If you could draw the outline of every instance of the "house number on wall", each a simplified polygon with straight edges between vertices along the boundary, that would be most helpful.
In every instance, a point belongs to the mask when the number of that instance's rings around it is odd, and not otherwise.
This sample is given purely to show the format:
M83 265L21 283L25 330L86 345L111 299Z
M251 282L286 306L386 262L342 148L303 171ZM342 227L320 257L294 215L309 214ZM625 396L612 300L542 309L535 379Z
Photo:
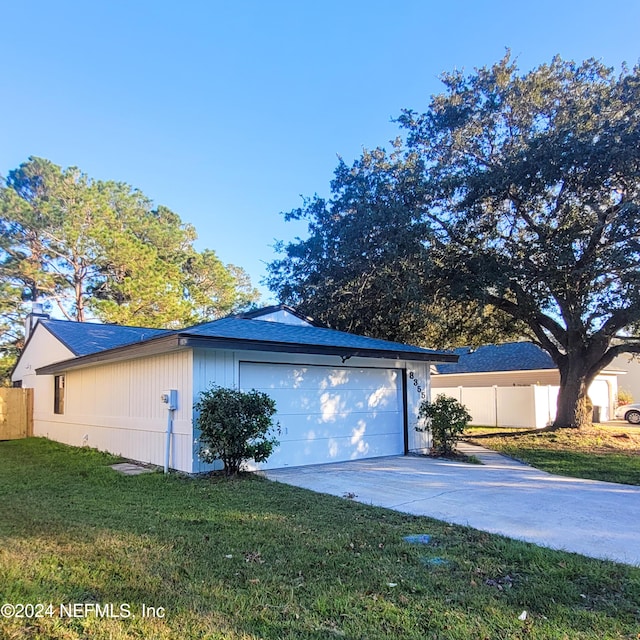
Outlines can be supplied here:
M420 384L418 380L413 371L409 372L409 378L413 385L416 391L419 395L422 400L426 400L426 393L424 390L424 386Z

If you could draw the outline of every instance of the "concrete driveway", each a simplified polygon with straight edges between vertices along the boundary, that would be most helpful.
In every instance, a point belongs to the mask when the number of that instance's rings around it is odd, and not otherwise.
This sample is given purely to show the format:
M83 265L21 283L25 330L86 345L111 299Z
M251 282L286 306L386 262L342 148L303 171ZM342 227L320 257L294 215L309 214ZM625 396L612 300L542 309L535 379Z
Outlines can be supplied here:
M549 547L578 553L593 557L640 565L640 487L558 476L538 470L481 447L463 444L461 449L482 459L483 466L415 456L392 457L265 471L263 475L272 480L342 497L351 493L360 502L468 526Z

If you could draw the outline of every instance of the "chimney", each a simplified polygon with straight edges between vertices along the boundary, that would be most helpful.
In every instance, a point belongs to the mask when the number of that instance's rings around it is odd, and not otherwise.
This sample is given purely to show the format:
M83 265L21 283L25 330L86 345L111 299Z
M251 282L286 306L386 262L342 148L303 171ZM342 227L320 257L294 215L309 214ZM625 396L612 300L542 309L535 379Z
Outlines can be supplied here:
M42 303L33 302L32 305L32 311L27 316L25 322L25 343L29 337L35 327L37 323L40 319L49 319L49 315L44 312L44 308Z

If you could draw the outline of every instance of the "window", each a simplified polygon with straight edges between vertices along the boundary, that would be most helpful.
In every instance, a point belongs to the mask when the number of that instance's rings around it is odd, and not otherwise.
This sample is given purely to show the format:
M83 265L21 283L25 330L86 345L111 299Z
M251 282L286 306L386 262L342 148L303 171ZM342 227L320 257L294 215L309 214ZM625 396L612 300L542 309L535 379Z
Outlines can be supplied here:
M64 414L65 383L65 375L58 375L54 377L54 414Z

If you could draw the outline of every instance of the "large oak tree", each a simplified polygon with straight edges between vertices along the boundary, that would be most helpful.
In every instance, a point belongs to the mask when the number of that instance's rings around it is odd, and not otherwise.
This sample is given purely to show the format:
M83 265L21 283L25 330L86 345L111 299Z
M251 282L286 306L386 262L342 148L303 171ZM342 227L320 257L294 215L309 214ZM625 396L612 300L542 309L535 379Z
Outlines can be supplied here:
M437 281L447 284L451 298L491 305L523 323L534 340L551 355L560 372L560 388L555 426L581 426L591 421L587 409L587 390L596 375L622 352L640 352L640 341L617 339L621 332L640 319L640 69L624 70L619 75L593 59L580 64L557 59L521 76L508 54L501 62L465 77L461 72L443 76L446 92L433 98L425 114L406 111L399 120L408 132L408 149L419 154L425 165L426 200L425 213L433 231L431 253L438 268Z
M283 247L286 257L272 265L271 287L284 299L327 308L346 295L335 286L349 283L348 295L359 304L341 304L341 313L365 324L367 332L407 340L405 331L380 331L369 318L391 319L407 311L406 327L416 322L415 315L430 309L429 321L438 321L451 333L449 343L467 340L477 327L469 318L497 320L498 334L506 339L514 330L549 352L561 374L556 427L581 426L589 423L587 390L594 377L621 352L640 353L640 340L629 337L630 329L640 324L640 69L624 69L618 74L593 59L580 64L557 59L522 75L508 53L501 62L468 75L458 72L443 75L444 93L433 97L424 113L407 110L398 118L407 135L403 154L397 146L392 157L376 152L387 164L372 163L369 151L349 170L341 164L329 203L316 198L289 217L310 217L310 239ZM348 226L353 237L334 246L336 224ZM366 167L367 189L356 192L350 185ZM385 222L372 236L373 215ZM368 289L369 268L375 275L376 289ZM397 277L406 263L410 264L410 276ZM358 283L364 290L364 299L356 300ZM377 197L378 184L384 185L384 199ZM408 170L410 181L394 178ZM450 326L452 317L466 319ZM329 261L330 252L344 254ZM411 290L409 305L403 297ZM375 262L383 254L382 268Z

